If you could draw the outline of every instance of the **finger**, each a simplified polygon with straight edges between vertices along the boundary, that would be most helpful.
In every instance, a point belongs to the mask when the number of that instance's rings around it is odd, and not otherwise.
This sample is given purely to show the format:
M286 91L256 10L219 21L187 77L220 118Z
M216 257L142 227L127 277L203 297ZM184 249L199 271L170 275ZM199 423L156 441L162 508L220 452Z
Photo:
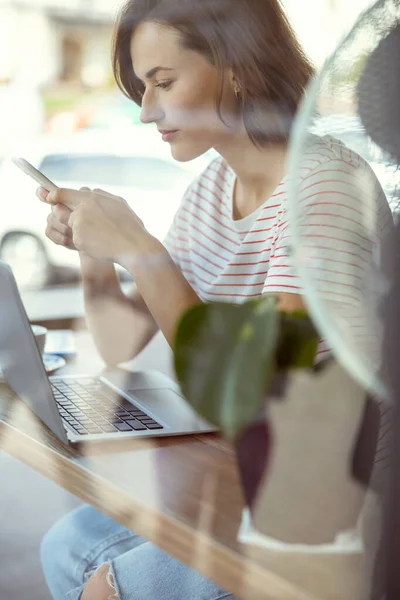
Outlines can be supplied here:
M71 210L75 209L84 201L86 192L82 191L65 188L57 188L56 190L49 192L45 201L50 204L59 204L67 206Z
M99 188L96 188L92 190L94 192L101 195L117 199L119 196L112 194L111 193L106 191Z
M47 197L49 193L49 191L42 187L38 187L36 191L36 196L42 201L46 202Z
M72 234L71 230L68 225L62 222L58 219L57 219L51 212L47 220L49 230L53 229L57 231L63 235L69 235L72 239Z
M71 249L74 248L73 240L71 236L62 234L62 233L53 229L46 229L46 236L53 242L57 245L60 245Z
M72 231L70 227L66 224L62 223L57 219L55 219L51 212L47 219L47 223L46 234L55 231L59 233L72 239Z
M70 214L68 221L68 226L72 233L73 235L74 221L75 223L76 214L72 211Z
M54 204L51 208L50 214L54 220L54 222L57 220L66 225L68 222L69 218L71 214L71 210L67 207L59 204L55 205Z
M85 191L87 192L92 190L88 187L84 186L80 188L80 191Z

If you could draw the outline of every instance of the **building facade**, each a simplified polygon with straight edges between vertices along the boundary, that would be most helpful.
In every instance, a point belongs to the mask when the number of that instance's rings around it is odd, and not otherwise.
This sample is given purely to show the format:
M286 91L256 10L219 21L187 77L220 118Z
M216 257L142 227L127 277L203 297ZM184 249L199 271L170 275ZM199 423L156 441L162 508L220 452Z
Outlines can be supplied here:
M110 48L113 22L120 2L109 0L0 0L0 81L25 81L37 86L50 84L57 81L80 84L95 87L102 86L110 75Z

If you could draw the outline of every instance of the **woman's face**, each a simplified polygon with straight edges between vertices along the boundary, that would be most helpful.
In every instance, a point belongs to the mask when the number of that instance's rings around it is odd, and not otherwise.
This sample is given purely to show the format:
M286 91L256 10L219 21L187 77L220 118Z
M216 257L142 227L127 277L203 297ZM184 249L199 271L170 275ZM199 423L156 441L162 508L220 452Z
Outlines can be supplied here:
M221 112L224 122L218 117L215 101L218 85L218 71L199 53L185 49L181 45L178 32L171 28L150 22L141 24L132 36L131 47L131 55L134 72L146 87L142 102L141 119L143 123L155 123L164 140L170 144L173 157L182 162L194 159L212 148L217 148L227 142L230 137L237 132L241 121L236 97L234 91L234 81L230 70L226 69Z

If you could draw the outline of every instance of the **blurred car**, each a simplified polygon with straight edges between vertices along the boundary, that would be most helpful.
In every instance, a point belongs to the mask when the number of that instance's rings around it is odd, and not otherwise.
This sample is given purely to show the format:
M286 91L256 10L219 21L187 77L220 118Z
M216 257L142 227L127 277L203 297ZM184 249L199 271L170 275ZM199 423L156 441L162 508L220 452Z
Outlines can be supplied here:
M131 127L122 140L120 134L114 136L107 132L82 132L63 139L44 138L29 149L24 149L23 156L59 186L78 189L83 186L98 187L124 198L143 221L149 232L161 240L165 237L184 193L190 183L208 164L210 157L203 157L187 163L179 163L171 158L169 147L161 141L157 132L142 125L137 128ZM79 268L78 253L54 244L45 235L46 220L50 208L36 198L35 193L38 184L16 167L8 158L0 167L0 195L1 209L0 232L0 258L10 264L21 288L41 288L50 282L56 269L62 267Z

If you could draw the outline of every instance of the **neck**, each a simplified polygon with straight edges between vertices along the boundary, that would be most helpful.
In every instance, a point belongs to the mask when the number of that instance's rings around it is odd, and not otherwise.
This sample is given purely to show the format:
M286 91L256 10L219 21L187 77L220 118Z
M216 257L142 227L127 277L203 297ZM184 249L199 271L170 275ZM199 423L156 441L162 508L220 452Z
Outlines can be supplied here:
M256 147L251 141L247 135L241 135L234 139L230 138L226 144L222 144L216 149L234 171L237 177L234 197L233 218L242 218L250 214L265 202L282 180L284 176L288 148L287 143L276 144L261 148Z

